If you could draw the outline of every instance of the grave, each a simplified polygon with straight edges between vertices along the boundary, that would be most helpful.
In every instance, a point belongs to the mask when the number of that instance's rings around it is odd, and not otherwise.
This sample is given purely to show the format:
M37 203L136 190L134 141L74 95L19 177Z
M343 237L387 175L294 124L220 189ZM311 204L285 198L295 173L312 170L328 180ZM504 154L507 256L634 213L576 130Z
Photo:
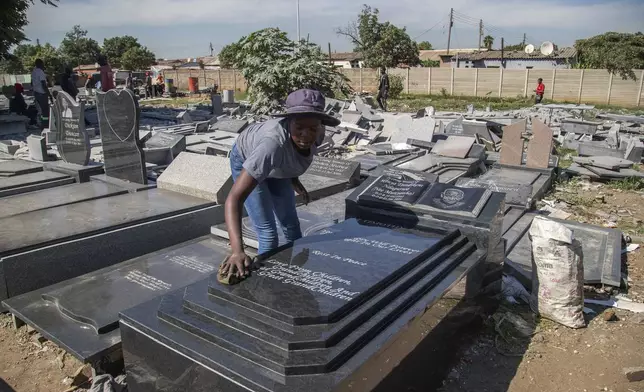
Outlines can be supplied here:
M524 143L522 135L526 130L527 122L525 120L503 127L503 134L500 157L499 161L501 164L512 165L522 165L522 160L524 148Z
M212 224L223 221L223 208L203 199L161 189L152 189L147 191L114 196L28 212L0 219L0 237L4 239L0 244L0 299L8 298L87 273L135 257L207 234Z
M562 224L572 230L575 239L579 240L582 246L584 271L584 284L603 284L620 287L621 283L621 247L622 233L618 230L600 227L572 221L548 218ZM532 271L531 242L526 230L508 255L505 265L505 270L513 275L528 288L532 288Z
M593 141L579 141L576 149L579 156L609 156L619 158L625 158L625 150L610 148L607 143L603 142Z
M375 169L368 175L378 177L383 175L390 176L399 177L405 179L409 179L422 180L426 181L430 183L438 182L439 176L433 173L422 172L413 170L404 169L397 167L392 167L382 165L384 166L379 166Z
M360 173L360 163L347 160L335 159L315 156L312 163L308 169L299 179L309 194L311 201L323 198L343 191L358 184ZM295 201L299 203L303 202L303 196L297 195Z
M640 163L642 161L642 157L644 153L644 143L637 139L633 139L629 142L624 158L636 163Z
M89 182L89 183L65 185L43 190L3 198L0 204L0 218L21 214L27 212L50 208L69 204L127 193L127 190L113 185L96 182Z
M121 90L111 90L106 93L97 93L97 105L105 165L106 176L116 179L139 184L147 185L147 176L144 157L139 139L139 109L137 101L128 89Z
M186 150L186 137L182 135L171 134L171 133L158 132L149 139L145 144L146 147L143 149L146 162L161 165L168 165L182 152Z
M65 162L75 164L81 166L85 166L89 163L90 149L89 136L85 130L84 113L84 103L75 101L70 95L63 91L59 91L56 98L58 112L57 113L57 127L56 146L61 157Z
M30 159L37 161L49 161L55 159L54 157L48 154L47 149L45 137L41 136L33 135L27 136L27 144L29 149L29 153Z
M8 196L20 194L69 184L74 182L74 179L64 174L45 171L32 173L9 177L0 177L0 198Z
M328 234L306 237L264 259L253 276L234 286L223 286L212 276L189 286L121 313L120 324L123 350L130 390L134 392L154 389L158 380L172 380L173 387L183 390L207 389L265 391L329 391L350 380L358 368L365 369L381 349L405 334L408 323L434 303L455 283L484 257L484 253L456 230L433 230L426 233L378 226L351 219L331 227ZM199 377L186 374L185 369L196 367ZM135 373L155 375L150 378L133 377ZM351 383L356 390L361 390L360 383Z
M12 314L35 329L43 336L52 341L82 362L91 364L96 372L113 370L122 360L120 349L120 332L118 326L118 314L122 311L205 278L216 270L220 262L229 253L229 246L223 241L207 237L200 238L136 258L6 300L4 305Z
M379 156L372 154L365 154L361 155L358 155L348 160L360 163L362 172L363 175L367 175L369 171L370 171L381 165L394 165L403 161L406 161L417 158L410 154L384 155Z
M445 128L444 133L450 135L463 135L464 131L463 126L464 119L465 120L463 116L462 116L457 119L451 122L445 126Z
M215 202L218 204L223 205L233 183L231 174L230 163L228 159L220 157L205 155L200 155L186 152L179 155L157 179L157 185L159 189L164 189L186 194Z
M393 143L406 143L408 139L412 139L430 142L432 140L436 123L435 119L431 117L424 117L413 119L408 115L403 115L397 122L398 131L393 134L390 141Z
M229 118L220 118L216 123L211 126L211 129L223 131L233 133L241 133L248 125L248 120L240 120Z
M432 150L432 154L448 157L459 158L466 158L471 150L475 140L474 138L463 136L450 136L445 140L440 140L436 142L436 144Z
M463 136L475 137L479 136L477 137L484 139L488 141L494 141L489 130L486 122L478 121L466 121L462 122Z
M595 135L597 131L598 127L602 126L604 122L594 122L582 120L568 119L563 119L561 122L561 130L567 132L567 133Z
M8 161L0 162L0 177L6 177L17 176L32 173L43 171L43 165L35 162L31 162L24 160L10 160Z
M532 202L532 184L525 184L509 182L504 177L498 178L498 172L491 175L487 175L489 172L485 173L486 177L484 178L480 177L475 179L467 178L461 178L457 180L456 185L460 187L471 188L482 188L497 192L505 193L505 200L506 206L509 205L515 206L520 208L529 209L533 203Z

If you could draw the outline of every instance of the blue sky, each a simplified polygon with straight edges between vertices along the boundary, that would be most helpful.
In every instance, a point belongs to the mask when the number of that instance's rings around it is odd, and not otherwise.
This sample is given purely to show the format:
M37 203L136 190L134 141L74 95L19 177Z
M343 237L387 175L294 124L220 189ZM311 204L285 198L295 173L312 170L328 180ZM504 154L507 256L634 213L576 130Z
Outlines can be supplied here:
M58 45L66 32L75 24L79 24L101 44L104 38L125 34L137 37L160 58L183 58L207 55L210 41L217 51L223 46L250 32L267 27L278 27L287 32L294 38L296 34L296 0L61 0L58 9L37 3L28 12L29 24L25 30L29 39ZM452 35L452 47L470 48L478 46L478 19L483 19L487 34L493 35L498 43L503 35L507 44L520 43L525 32L529 42L537 45L546 40L552 41L561 46L573 45L574 40L609 31L632 32L644 30L644 1L640 0L453 0L449 2L438 0L370 0L369 5L380 9L382 19L407 28L410 35L419 41L428 40L437 48L446 48L449 7L454 7L457 15ZM335 34L335 29L356 18L365 0L328 0L322 1L300 0L301 30L304 37L308 34L311 40L326 49L330 41L333 51L348 51L353 48L348 40Z

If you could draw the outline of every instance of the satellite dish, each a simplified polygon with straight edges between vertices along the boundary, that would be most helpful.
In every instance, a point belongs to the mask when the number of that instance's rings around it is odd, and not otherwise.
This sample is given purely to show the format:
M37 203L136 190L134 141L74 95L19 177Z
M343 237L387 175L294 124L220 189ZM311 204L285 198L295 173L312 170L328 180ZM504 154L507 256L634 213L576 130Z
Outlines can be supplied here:
M535 49L534 45L530 44L528 44L525 48L524 50L526 54L531 54L533 53Z
M554 49L554 45L552 42L546 41L544 42L543 42L540 48L541 53L545 56L547 56L553 53Z

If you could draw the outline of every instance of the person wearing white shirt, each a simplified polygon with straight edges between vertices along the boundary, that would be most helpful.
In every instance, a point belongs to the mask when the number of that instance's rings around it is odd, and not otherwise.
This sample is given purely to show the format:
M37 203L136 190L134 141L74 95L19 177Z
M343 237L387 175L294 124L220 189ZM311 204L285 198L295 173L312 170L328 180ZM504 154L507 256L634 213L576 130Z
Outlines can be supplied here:
M46 75L44 71L44 63L42 59L37 59L35 62L35 66L32 72L32 88L33 86L35 100L40 113L40 124L42 130L49 122L49 102L53 103L53 98L49 90Z

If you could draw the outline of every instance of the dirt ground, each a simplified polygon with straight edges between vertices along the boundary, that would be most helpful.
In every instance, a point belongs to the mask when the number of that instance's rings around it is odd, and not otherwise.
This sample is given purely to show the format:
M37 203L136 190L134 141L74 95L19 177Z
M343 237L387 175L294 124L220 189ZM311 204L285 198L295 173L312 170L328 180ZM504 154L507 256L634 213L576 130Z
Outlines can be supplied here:
M573 330L537 317L524 305L510 305L504 304L492 315L488 315L483 327L464 337L460 345L453 348L460 353L443 385L441 392L474 391L480 392L587 391L644 392L644 382L628 382L622 368L644 366L644 318L627 311L616 310L616 321L605 321L604 316L608 310L600 306L589 305L596 313L586 315L588 328ZM568 219L604 226L618 227L636 243L642 244L642 248L623 257L623 268L630 286L619 291L639 302L644 301L644 192L628 190L629 184L608 185L588 183L574 180L557 186L545 199L557 208L572 214ZM88 368L50 342L44 341L39 334L24 327L13 330L10 316L0 314L0 392L32 392L85 391L88 386ZM499 321L506 312L522 317L528 328L527 333L505 328ZM587 287L585 295L607 297L610 293L600 287ZM401 385L399 391L422 392Z

